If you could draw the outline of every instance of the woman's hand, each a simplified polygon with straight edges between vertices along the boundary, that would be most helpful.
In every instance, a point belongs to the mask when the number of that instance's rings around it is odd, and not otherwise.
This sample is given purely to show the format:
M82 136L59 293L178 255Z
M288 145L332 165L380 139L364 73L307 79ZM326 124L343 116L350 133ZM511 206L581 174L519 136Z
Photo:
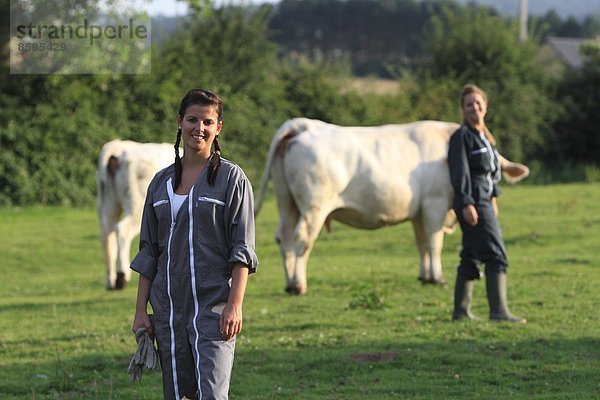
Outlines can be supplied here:
M140 275L136 303L136 309L132 329L133 333L136 334L136 341L137 339L137 330L144 327L150 336L150 337L154 337L154 333L151 321L147 311L147 307L152 281L147 278L143 275Z
M219 327L221 332L222 339L225 341L229 341L242 330L242 306L239 304L233 304L228 302L224 308L221 314Z
M152 324L149 316L147 312L143 311L136 311L132 327L132 331L136 336L137 340L137 331L141 328L145 328L149 335L153 338L154 334Z
M463 216L465 220L469 225L473 226L477 225L478 221L478 213L474 205L472 204L467 204L462 210Z
M220 316L219 327L221 333L222 339L226 341L230 340L242 330L242 309L244 296L249 272L248 268L244 264L238 263L233 266L232 273L232 280L231 287L227 303L224 308Z

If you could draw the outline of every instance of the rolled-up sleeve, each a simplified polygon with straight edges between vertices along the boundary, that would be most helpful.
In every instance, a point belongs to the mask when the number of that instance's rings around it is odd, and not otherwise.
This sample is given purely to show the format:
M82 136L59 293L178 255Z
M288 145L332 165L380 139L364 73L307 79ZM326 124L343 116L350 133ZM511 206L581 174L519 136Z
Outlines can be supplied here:
M449 166L451 183L454 190L454 208L461 209L470 204L475 204L472 192L472 185L466 145L464 141L464 136L460 130L453 134L450 140L448 154L448 162Z
M258 265L258 258L255 251L255 230L253 190L251 185L247 178L237 180L229 192L227 200L227 210L225 215L228 232L228 237L230 245L230 255L227 263L232 267L235 263L242 263L248 267L250 273L256 272Z
M139 249L131 264L131 269L153 281L157 271L158 249L158 225L156 216L154 210L151 190L149 187L146 197L143 211L140 234Z

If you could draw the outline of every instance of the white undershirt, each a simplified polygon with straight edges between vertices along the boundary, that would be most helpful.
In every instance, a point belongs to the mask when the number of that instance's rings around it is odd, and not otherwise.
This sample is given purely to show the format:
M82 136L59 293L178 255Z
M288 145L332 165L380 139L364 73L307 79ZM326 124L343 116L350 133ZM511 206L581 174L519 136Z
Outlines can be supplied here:
M173 215L177 215L178 212L181 206L185 200L188 196L189 195L178 195L180 194L173 193L173 200L171 204Z

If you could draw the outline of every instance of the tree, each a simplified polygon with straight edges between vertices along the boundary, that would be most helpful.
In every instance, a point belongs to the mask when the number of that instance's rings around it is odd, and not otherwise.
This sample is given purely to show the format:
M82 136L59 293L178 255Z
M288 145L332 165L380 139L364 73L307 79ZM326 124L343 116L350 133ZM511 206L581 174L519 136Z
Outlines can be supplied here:
M579 165L589 163L600 167L600 159L597 152L600 147L600 136L597 131L600 124L600 45L598 41L589 41L582 47L581 52L584 57L584 66L579 70L569 72L560 86L558 94L566 109L555 125L558 135L558 143L554 155L561 154L571 163Z
M306 56L322 56L335 59L341 54L349 59L353 74L363 76L373 74L386 77L393 77L396 70L407 66L414 67L413 61L423 50L420 34L428 25L428 19L440 9L439 1L433 0L418 1L414 0L383 0L379 1L367 0L282 0L274 7L273 16L269 23L271 40L281 45L285 53L301 53ZM450 3L446 7L458 8L458 4Z
M548 140L553 140L550 125L556 113L552 102L550 82L541 65L536 64L537 45L532 41L519 44L517 27L515 21L508 21L492 14L487 9L469 7L460 12L450 12L434 17L433 29L427 40L431 57L425 65L420 78L431 87L437 82L445 88L456 88L456 93L446 101L452 102L454 109L459 110L458 96L460 87L468 83L475 83L487 91L490 105L487 119L488 125L498 140L502 151L508 156L517 160L534 158L545 145ZM447 94L446 89L442 93Z
M224 99L225 119L222 143L224 156L242 164L252 180L262 171L264 156L273 133L285 119L285 105L279 100L283 97L275 49L265 38L267 9L228 6L217 9L205 8L206 0L198 0L192 16L173 37L153 49L152 74L128 75L9 75L7 58L2 58L0 87L0 204L90 204L94 199L96 160L102 144L111 139L117 138L159 142L174 142L175 138L178 102L188 89L201 86L216 90Z
M280 123L285 120L284 108L279 100L283 97L283 88L278 78L278 67L275 47L266 39L267 22L269 7L244 7L231 5L195 13L183 23L181 29L164 42L153 65L153 76L162 100L153 108L161 115L162 121L156 121L161 125L163 132L172 133L171 140L175 140L173 128L179 100L190 88L203 87L216 91L224 100L224 123L222 139L223 156L239 162L252 179L262 171L264 157L273 134Z

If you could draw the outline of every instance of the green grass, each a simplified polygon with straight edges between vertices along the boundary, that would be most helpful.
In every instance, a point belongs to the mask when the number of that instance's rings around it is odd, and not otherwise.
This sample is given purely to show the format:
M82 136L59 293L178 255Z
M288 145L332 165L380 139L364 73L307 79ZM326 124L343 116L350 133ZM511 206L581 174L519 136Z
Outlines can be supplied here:
M486 321L450 323L454 277L460 243L460 232L447 236L443 256L444 272L450 284L445 287L422 286L417 280L418 259L410 223L374 231L359 231L334 223L332 234L321 234L308 264L309 295L295 298L284 293L284 276L277 246L273 239L277 221L274 200L268 201L257 220L257 247L261 263L258 273L250 278L244 309L245 327L238 339L231 389L231 399L600 399L600 314L597 309L600 267L600 184L565 185L504 187L500 203L502 225L510 260L509 297L512 312L528 317L527 325L498 324ZM106 292L96 213L91 209L37 207L0 210L0 399L161 399L160 373L145 373L142 382L131 383L125 369L136 344L130 329L133 315L137 277L124 291ZM475 287L473 312L484 318L488 312L483 281Z

